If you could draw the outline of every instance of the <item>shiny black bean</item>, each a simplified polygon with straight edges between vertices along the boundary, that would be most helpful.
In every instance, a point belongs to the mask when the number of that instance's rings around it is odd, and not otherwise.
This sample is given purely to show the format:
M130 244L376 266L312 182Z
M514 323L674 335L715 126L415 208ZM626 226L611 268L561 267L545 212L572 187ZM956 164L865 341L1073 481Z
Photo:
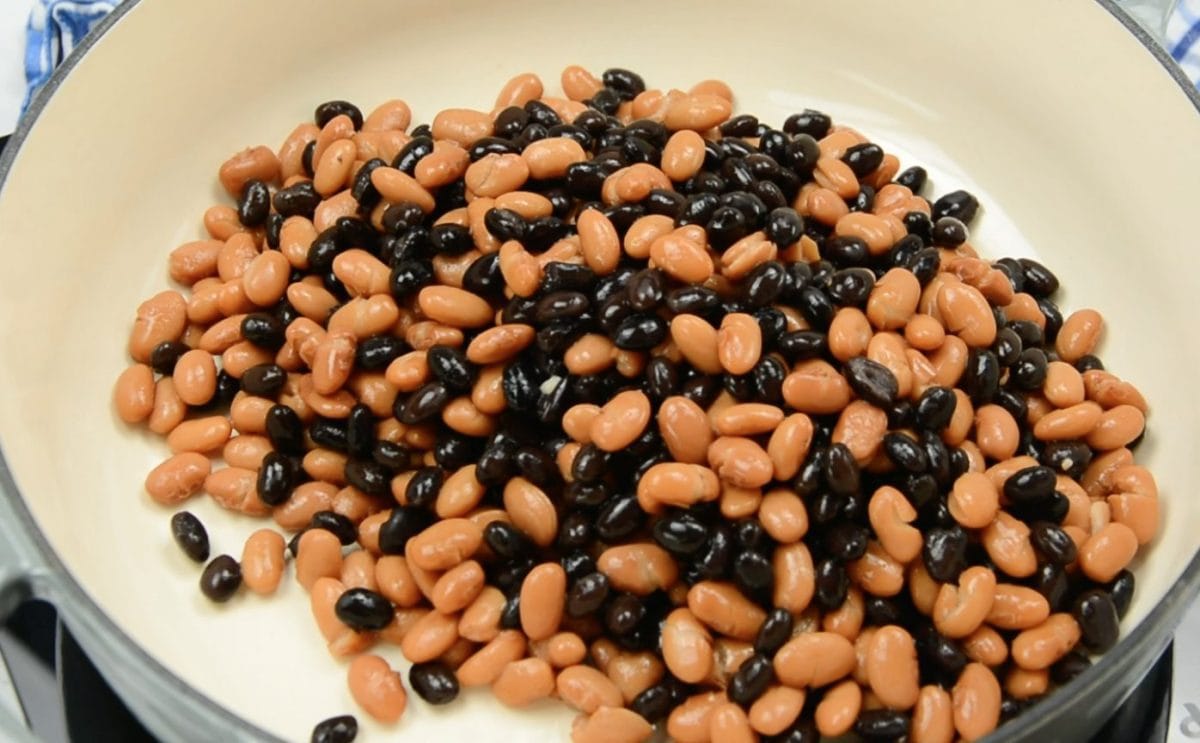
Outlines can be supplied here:
M500 621L500 625L502 629L519 629L521 625L520 618L520 614L519 593L515 593L508 598L502 611Z
M619 636L632 632L645 615L646 609L639 598L631 594L619 594L610 601L606 609L604 618L605 626L612 634Z
M967 240L969 235L966 225L958 219L946 215L936 220L931 234L932 244L936 247L952 249L956 248Z
M188 558L198 563L203 563L209 558L210 546L207 531L200 520L189 511L181 511L174 514L170 520L170 527L173 539Z
M285 405L278 404L271 407L267 413L265 426L267 435L276 451L281 453L299 456L305 454L304 433L303 424L297 413L291 408Z
M474 383L477 372L475 365L468 361L466 355L461 349L443 345L434 345L427 350L426 358L431 374L449 390L458 391L465 391L470 389Z
M750 308L762 308L774 302L783 291L788 280L788 274L783 264L777 261L767 261L755 267L745 278L742 287L742 299Z
M221 603L228 601L238 590L242 582L242 574L240 566L234 558L226 554L221 554L208 563L201 574L199 582L201 592L211 601Z
M848 382L857 396L877 407L885 409L889 407L895 402L898 391L898 382L888 367L865 357L853 357L844 364L844 372Z
M362 165L354 175L351 187L351 195L359 205L361 211L372 209L382 199L371 179L371 175L374 170L387 164L382 158L373 158Z
M426 262L412 260L397 263L393 268L389 277L389 288L391 293L396 300L401 301L416 293L420 288L432 282L434 277L432 267Z
M678 225L698 224L705 225L710 221L721 204L720 197L713 193L701 192L689 196L685 201L676 220Z
M385 233L392 235L398 235L405 231L422 223L425 216L420 207L410 202L401 202L401 203L389 205L381 217L381 224Z
M787 358L792 361L799 361L821 357L827 349L827 338L824 332L808 330L783 333L777 342L776 348Z
M924 449L911 437L904 433L892 431L886 434L883 440L883 450L887 457L896 465L909 473L920 474L928 468L928 461Z
M1084 471L1091 462L1093 455L1092 450L1083 441L1051 441L1045 443L1039 458L1040 463L1059 473L1067 475L1077 480L1081 478Z
M872 143L864 143L851 146L845 152L841 158L850 168L859 179L864 178L872 173L881 165L885 153L881 147Z
M794 172L803 177L811 173L820 157L819 145L814 138L805 134L798 134L787 146L784 159L786 163Z
M677 704L669 687L664 682L652 686L639 693L630 704L630 709L648 721L654 723L663 720Z
M314 120L317 126L322 128L331 120L340 115L345 115L350 118L356 131L362 128L363 122L363 116L358 107L351 103L343 100L332 100L319 104L314 111Z
M493 129L497 137L512 138L519 134L529 122L529 115L525 109L517 106L508 106L499 112L495 119Z
M483 453L484 443L482 439L456 434L443 434L437 438L433 451L434 459L437 465L447 470L456 470L475 462Z
M402 339L387 335L379 335L364 339L357 345L355 361L356 368L366 371L383 371L394 360L406 351L407 346Z
M646 515L638 503L635 495L623 495L611 499L601 508L596 521L596 529L599 536L606 541L615 541L628 536L641 528Z
M773 656L776 651L791 638L794 622L794 618L788 610L775 608L770 612L756 635L753 646L756 653Z
M344 468L344 475L347 483L368 495L380 497L390 495L390 489L391 473L383 466L371 460L349 459Z
M872 709L861 711L854 725L854 733L868 740L899 740L904 738L908 735L910 727L910 717L904 712L886 709Z
M826 558L818 561L815 567L815 584L814 601L816 606L823 611L833 611L844 603L848 594L850 579L843 563L835 559Z
M722 390L722 377L701 375L694 377L683 384L681 392L682 395L703 408L707 408Z
M1056 524L1044 521L1034 522L1031 528L1031 542L1038 551L1048 562L1064 567L1074 562L1077 556L1077 548L1073 539L1060 527Z
M394 614L394 608L390 601L379 593L365 588L355 587L347 590L339 597L335 605L335 613L342 623L356 631L381 630L389 624Z
M516 467L523 477L539 487L545 488L556 485L562 480L554 459L542 448L535 446L523 446L516 452L515 461Z
M613 342L618 348L626 350L648 350L656 346L666 338L668 330L668 325L659 315L643 314L634 314L623 320L612 335Z
M257 474L256 487L259 499L269 506L276 506L285 502L290 496L295 486L299 483L301 475L299 467L295 459L278 451L270 451L264 456Z
M1063 323L1063 317L1062 313L1056 304L1048 298L1043 297L1038 299L1038 308L1042 312L1045 319L1045 325L1043 333L1048 343L1054 342Z
M948 528L936 528L926 531L922 553L922 560L928 574L938 582L954 582L966 567L968 536L962 527L955 525Z
M403 146L392 162L392 167L402 171L411 176L415 171L415 167L419 161L433 152L433 139L428 136L418 136L414 135L410 141Z
M774 574L770 559L760 552L752 551L745 551L740 553L734 558L733 567L733 575L735 583L742 592L750 596L768 596L774 584Z
M802 288L799 292L797 307L806 320L816 329L826 330L832 320L836 310L831 300L821 289L815 286L810 285Z
M1023 395L1018 392L1004 388L1000 388L997 392L993 401L1007 411L1013 417L1015 421L1022 421L1026 420L1028 412L1028 407L1026 399Z
M1132 572L1126 569L1120 572L1114 580L1105 586L1108 591L1116 609L1119 618L1124 618L1132 600L1135 584L1135 578Z
M486 229L500 241L523 240L527 227L525 219L518 213L509 209L497 208L492 208L485 213L484 222Z
M1022 273L1024 290L1036 298L1048 297L1054 294L1059 287L1059 281L1055 274L1042 264L1032 259L1023 258L1018 260Z
M853 307L864 307L875 282L875 277L872 271L862 268L850 268L837 271L831 278L829 293L834 302L840 306Z
M680 386L680 377L678 369L670 360L660 356L655 356L647 363L645 371L645 383L646 391L653 399L660 401L679 392Z
M446 472L442 468L428 466L417 470L408 483L405 489L405 501L410 507L425 508L433 504L446 478Z
M578 618L592 615L602 606L609 596L609 583L607 578L603 573L593 572L576 580L569 589L566 601L566 611L569 616Z
M561 549L570 549L577 550L587 547L595 538L595 531L592 525L592 514L580 510L570 512L561 520L556 538L556 545ZM568 556L563 557L563 566L570 578L580 577L567 568L578 563L568 563Z
M851 236L837 236L826 241L823 255L837 267L849 267L860 266L867 262L869 255L868 247L862 239Z
M845 562L853 561L862 557L866 552L870 535L865 528L853 523L840 522L834 524L824 532L823 545L829 555Z
M600 449L591 442L582 446L573 460L571 474L573 480L580 482L591 482L599 480L607 474L609 463L608 453Z
M911 271L923 287L929 283L939 270L941 257L936 248L923 248L915 253L905 267Z
M946 194L936 200L932 206L932 215L934 220L947 216L954 217L969 225L976 215L979 205L977 199L971 194L962 190L957 190Z
M287 381L287 372L281 367L273 363L255 365L244 372L241 379L241 388L249 394L269 398L275 397Z
M915 423L915 406L908 400L899 400L885 411L887 415L889 428L893 429L908 428L913 428Z
M173 374L175 366L181 356L192 349L185 344L177 341L163 341L152 349L150 357L150 364L154 371L162 375L169 375Z
M1082 642L1088 649L1096 653L1104 653L1116 644L1119 634L1119 619L1114 602L1106 591L1099 589L1092 589L1080 594L1073 603L1071 612L1079 625L1082 633Z
M448 255L460 255L473 249L474 242L467 227L456 224L449 223L434 226L431 230L431 242L436 253Z
M1001 368L996 355L991 350L972 349L969 353L966 367L959 385L967 393L973 404L977 407L992 402L998 390L1001 373Z
M858 491L860 483L860 470L854 456L845 444L838 443L829 447L822 459L823 469L822 473L824 481L830 491L837 495L846 496Z
M271 202L278 213L283 217L300 216L311 218L321 201L321 196L316 191L311 181L306 180L285 188L279 189L274 195Z
M1015 517L1028 523L1041 520L1060 525L1070 509L1070 500L1060 492L1053 492L1049 497L1041 500L1010 503L1009 508L1010 513ZM1018 454L1022 453L1019 449Z
M1010 369L1010 383L1018 389L1026 391L1035 391L1041 389L1046 377L1048 361L1045 352L1038 348L1026 348L1020 354L1017 360Z
M782 391L783 382L788 372L787 368L783 362L772 356L764 356L755 366L752 373L754 378L755 390L760 401L765 403L779 405L784 402Z
M310 743L352 743L358 735L358 724L356 718L350 714L329 718L317 724L311 734Z
M547 324L559 320L568 320L576 318L585 313L589 308L590 303L588 297L581 292L567 291L556 291L542 297L536 304L534 317L538 324Z
M804 227L804 220L795 209L788 207L779 207L771 211L767 216L764 228L767 238L781 249L790 246L798 240L803 233Z
M947 387L934 386L925 390L919 399L916 410L917 422L923 429L934 432L940 432L948 425L956 409L957 399L953 391Z
M705 227L710 242L715 249L724 250L747 234L750 230L747 218L741 211L731 206L719 206L714 210Z
M1039 566L1031 580L1031 586L1045 597L1052 611L1062 611L1068 608L1071 590L1070 581L1063 568L1051 563L1046 563Z
M439 661L431 661L412 665L409 671L409 683L412 689L425 701L433 705L444 705L454 700L459 694L460 686L455 673L446 664Z
M913 194L918 194L923 188L927 180L927 172L923 167L917 166L912 166L899 173L895 178L894 182L910 189Z
M271 196L268 186L260 180L254 179L246 183L237 204L237 210L239 221L247 227L256 227L262 225L266 220L270 212L271 204Z
M1009 477L1005 482L1003 488L1004 495L1012 502L1019 503L1039 501L1050 497L1054 494L1057 480L1055 471L1048 467L1039 465L1025 468L1018 471Z
M257 346L269 350L278 350L285 341L285 323L275 316L267 313L250 313L242 320L241 331L243 338Z
M731 701L746 706L750 705L764 693L773 681L775 677L771 658L767 654L756 653L741 664L729 682L727 692Z
M1079 358L1074 364L1075 368L1081 373L1092 370L1104 370L1105 368L1103 363L1096 355L1088 354Z
M434 522L433 514L425 509L409 506L394 507L389 517L381 526L379 532L379 544L380 550L384 555L404 554L405 547L409 539L422 531Z
M601 79L605 87L616 92L621 101L630 101L646 89L644 81L640 75L626 69L618 68L609 68L602 73Z
M687 286L672 291L667 295L666 300L667 307L675 314L692 314L706 316L721 306L721 297L714 291L702 286Z
M397 418L406 425L413 425L423 423L438 415L450 399L450 392L446 386L440 382L429 382L407 397L397 399Z

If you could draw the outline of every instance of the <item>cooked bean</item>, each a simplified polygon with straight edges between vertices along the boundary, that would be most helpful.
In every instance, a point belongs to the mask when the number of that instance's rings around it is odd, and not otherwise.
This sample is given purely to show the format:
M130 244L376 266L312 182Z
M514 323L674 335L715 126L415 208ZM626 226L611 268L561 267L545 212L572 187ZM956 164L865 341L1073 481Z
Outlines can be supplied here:
M164 505L173 505L183 501L200 491L211 472L211 461L203 454L190 451L176 454L154 468L146 477L145 488L148 494L157 502Z
M511 707L523 707L548 696L555 691L555 680L553 671L547 662L539 658L527 658L507 664L492 684L492 691L498 700Z
M348 670L348 682L351 695L363 710L380 722L393 725L403 714L407 704L407 697L400 675L392 669L381 656L367 654L359 656L352 661Z
M993 673L987 667L977 663L967 665L959 677L952 690L954 728L965 740L972 741L982 737L994 730L999 721L1000 714L1001 692L1000 685Z

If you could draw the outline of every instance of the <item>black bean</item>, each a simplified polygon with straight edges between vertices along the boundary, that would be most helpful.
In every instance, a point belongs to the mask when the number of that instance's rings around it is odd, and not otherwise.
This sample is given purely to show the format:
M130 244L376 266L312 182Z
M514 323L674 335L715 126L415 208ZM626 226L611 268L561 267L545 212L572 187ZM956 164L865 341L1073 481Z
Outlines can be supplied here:
M445 470L439 467L431 467L427 466L416 471L408 482L405 491L405 500L408 505L419 508L426 508L433 504L444 483L446 476Z
M716 580L727 576L735 547L731 532L727 526L722 525L713 528L708 541L699 553L694 557L692 565L697 579Z
M569 512L560 522L555 544L562 549L578 549L586 547L595 539L595 531L592 525L592 514L581 510ZM569 571L567 577L578 577ZM564 571L568 567L564 556Z
M606 610L604 620L606 628L615 635L625 635L632 632L645 615L646 609L641 600L632 594L619 594L610 601Z
M912 166L899 173L893 181L898 184L909 188L913 194L918 194L923 188L927 180L927 172L923 167L917 166Z
M721 297L714 291L702 286L686 286L669 292L666 298L667 307L675 314L692 314L704 316L712 312L721 306Z
M438 661L431 661L412 665L409 672L409 683L418 696L430 704L435 705L444 705L454 700L459 695L460 687L456 674L445 663Z
M1032 587L1045 597L1052 611L1061 611L1067 609L1070 596L1070 581L1062 567L1048 562L1039 566L1032 579Z
M1036 298L1048 297L1054 294L1059 287L1059 281L1055 274L1042 264L1032 259L1023 258L1018 260L1022 273L1024 290Z
M921 286L925 286L940 269L940 255L936 248L923 248L915 253L906 266L917 278Z
M305 452L303 424L298 414L290 407L280 404L276 404L267 411L265 426L267 435L276 451L285 454L302 456Z
M300 478L300 469L295 459L278 451L270 451L263 457L256 481L256 488L259 499L269 506L277 506L287 501Z
M1132 600L1135 584L1135 577L1131 571L1124 569L1119 573L1115 579L1105 586L1109 592L1119 617L1124 618Z
M569 616L577 618L593 615L604 603L609 596L609 583L607 577L603 574L596 571L578 578L569 589L566 601L566 611Z
M597 571L594 559L586 552L581 549L575 549L560 557L560 564L566 574L568 581L574 582Z
M347 448L347 432L344 420L317 418L309 427L309 436L318 446L344 452Z
M827 349L827 339L826 334L818 331L804 330L785 333L777 341L777 349L787 358L792 361L799 361L821 357Z
M860 470L852 452L845 444L839 443L828 447L823 460L823 477L826 484L834 494L846 496L858 491L860 482Z
M1093 457L1093 452L1083 441L1052 441L1046 442L1039 458L1040 463L1059 473L1064 474L1077 480L1081 478L1084 471L1091 462Z
M308 524L307 529L322 529L335 535L341 545L346 546L355 543L358 537L357 527L348 517L331 510L326 510L315 513Z
M418 205L410 202L402 202L397 204L392 204L387 207L381 217L381 224L385 233L397 235L413 227L420 225L424 219L424 213Z
M247 227L256 227L262 225L266 220L270 212L271 204L271 196L268 186L260 180L252 179L246 183L237 204L237 210L239 221Z
M857 177L861 179L866 177L876 170L882 163L885 154L882 148L872 143L865 143L850 146L840 159L847 164Z
M647 393L656 400L660 401L670 396L678 394L680 387L680 375L676 366L667 358L660 356L654 356L647 364L645 370L645 384Z
M762 308L774 302L784 289L788 279L787 271L783 264L777 261L767 261L757 266L745 277L742 288L742 299L750 308Z
M936 200L932 206L932 214L934 221L946 216L955 217L967 225L973 221L979 206L977 199L971 194L962 190L957 190L946 194Z
M397 418L406 425L413 425L425 422L439 414L450 398L450 391L442 382L429 382L407 397L397 399Z
M515 461L516 467L523 477L539 487L546 488L557 485L561 480L561 476L554 458L543 449L537 446L524 446L516 451Z
M800 214L794 209L789 207L780 207L772 210L767 216L764 227L767 238L781 249L790 246L798 240L803 233L804 227L804 221Z
M525 219L519 214L513 210L501 208L492 208L485 213L484 222L486 229L500 241L523 240L527 227Z
M729 682L728 695L733 702L746 706L750 705L764 693L773 681L775 677L771 658L765 654L757 653L743 661Z
M431 266L427 263L414 260L398 262L390 272L389 285L392 296L398 300L403 300L417 292L419 289L433 280L433 272Z
M426 136L414 136L401 149L392 162L391 166L412 176L419 161L433 152L433 138Z
M597 532L601 538L607 541L615 541L628 536L636 531L642 526L646 515L638 503L635 495L625 495L610 499L599 512L596 523Z
M1054 342L1063 323L1063 316L1057 305L1049 299L1044 297L1038 299L1038 307L1045 319L1045 325L1043 331L1044 337L1049 344Z
M853 357L845 363L844 371L851 388L859 397L877 407L886 409L894 403L899 390L897 379L887 367L866 357Z
M405 547L409 539L422 531L434 522L433 515L427 510L409 506L394 507L389 517L380 527L378 540L381 553L387 555L404 554Z
M242 575L240 566L234 558L226 554L221 554L208 563L201 574L199 583L201 592L209 599L214 602L221 603L228 601L236 593L242 582Z
M569 483L563 490L562 495L563 501L569 505L578 508L592 508L603 504L610 495L609 491L602 482L588 482L577 481Z
M759 400L765 403L779 405L783 404L782 385L788 373L786 365L775 356L765 356L754 366L753 373L755 387Z
M864 307L875 282L875 277L872 271L864 268L850 268L837 271L831 278L829 293L834 302L841 306L854 307Z
M861 711L854 725L854 732L858 735L869 740L897 740L905 738L909 734L910 724L910 718L904 712L886 709L872 709Z
M1077 370L1081 373L1092 370L1105 370L1103 362L1096 356L1092 354L1088 354L1077 359L1074 365Z
M810 285L802 288L799 293L797 307L806 320L817 329L826 330L832 320L836 310L831 300L822 290L815 286Z
M511 138L519 134L529 122L529 115L526 110L518 106L508 106L499 112L496 116L493 127L495 135L499 137Z
M477 371L476 367L468 361L465 353L458 348L442 345L436 345L429 348L426 353L426 360L431 374L449 390L458 391L465 391L470 389L474 383Z
M827 529L824 534L823 545L829 555L845 562L853 561L862 557L866 552L870 535L865 528L849 522L838 522Z
M1057 684L1062 685L1067 683L1091 667L1092 663L1088 655L1080 650L1076 650L1069 653L1050 667L1050 677Z
M883 441L883 449L888 459L905 471L915 474L920 474L928 468L928 460L924 450L916 441L906 434L894 431L885 434Z
M257 346L269 350L278 350L283 344L285 340L284 331L284 324L279 318L267 313L250 313L242 320L241 331L243 338Z
M791 638L794 623L794 619L790 612L784 609L775 608L770 612L756 635L753 646L756 653L771 656Z
M520 618L520 598L519 593L509 596L502 611L500 619L500 625L502 629L519 629L521 625Z
M825 113L811 109L806 109L800 113L793 114L786 119L782 131L792 135L804 134L816 139L820 139L827 135L832 124L831 118Z
M1049 562L1064 567L1074 562L1077 556L1077 548L1075 542L1063 529L1056 524L1044 521L1034 522L1031 528L1031 540L1034 546Z
M618 348L626 350L648 350L656 346L665 339L668 331L667 323L658 315L644 314L634 314L623 320L612 335L613 342Z
M175 366L181 356L192 349L185 344L177 341L163 341L152 349L150 357L150 364L154 371L163 375L169 375L173 374Z
M1021 469L1008 477L1003 486L1004 495L1011 501L1015 503L1021 503L1039 501L1050 497L1054 494L1057 481L1056 472L1048 467L1039 465Z
M356 631L381 630L389 624L394 614L394 608L390 601L379 593L366 588L356 587L343 592L335 604L335 614L342 623Z
M311 734L310 743L352 743L358 735L358 724L356 718L350 714L329 718L317 724Z
M1017 360L1010 369L1010 383L1019 389L1026 391L1040 390L1046 378L1048 360L1046 354L1039 348L1026 348L1020 354Z
M850 267L862 265L866 262L869 254L868 247L862 239L851 236L837 236L826 241L823 253L826 258L836 266L841 267Z
M992 401L998 391L1001 372L1001 368L995 354L991 350L972 349L969 353L966 367L962 378L959 384L968 395L975 406L981 406Z
M352 103L342 100L330 100L317 106L314 113L314 120L317 126L323 128L331 120L340 115L345 115L350 118L356 131L362 128L363 122L363 116L360 110Z
M850 583L850 578L844 566L840 561L826 558L819 561L815 567L815 584L814 601L817 607L824 611L833 611L844 603L848 594Z
M733 575L736 585L746 594L752 596L769 596L774 584L774 573L770 559L761 552L751 551L745 551L740 553L734 558L733 569Z
M198 563L203 563L208 559L210 548L207 532L201 521L194 515L187 511L181 511L174 514L170 520L170 526L173 539L188 558Z
M385 467L372 460L349 459L344 468L344 475L347 483L368 495L379 497L386 496L391 493L390 485L391 475Z
M1119 619L1115 605L1108 592L1100 589L1092 589L1081 594L1074 601L1071 612L1080 626L1083 644L1094 653L1104 653L1115 645L1119 635Z
M924 391L918 401L916 410L917 422L925 430L936 432L942 431L949 423L955 411L957 403L957 398L952 389L933 385Z
M952 249L964 243L968 239L969 233L965 224L958 219L948 216L938 218L934 224L931 236L933 246Z
M928 574L938 582L954 582L966 567L968 535L962 527L955 525L948 528L937 528L926 530L922 552L922 560Z
M241 379L241 386L244 391L252 395L271 398L275 396L283 387L287 381L287 372L281 367L273 363L267 363L251 367L244 372Z
M407 347L403 340L389 335L379 335L364 339L357 345L355 363L356 367L364 371L383 371L394 360L404 353Z
M653 723L664 720L676 704L670 689L665 683L659 683L648 688L637 695L630 704L630 709L649 722Z
M617 93L621 101L630 101L646 89L644 81L639 75L626 69L618 68L609 68L602 73L601 79L605 87Z

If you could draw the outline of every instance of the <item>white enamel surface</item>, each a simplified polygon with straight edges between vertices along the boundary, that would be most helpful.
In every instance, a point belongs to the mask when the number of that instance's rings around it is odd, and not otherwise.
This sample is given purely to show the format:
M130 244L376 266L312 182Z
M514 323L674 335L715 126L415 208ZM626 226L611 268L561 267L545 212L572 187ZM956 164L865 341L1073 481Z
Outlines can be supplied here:
M738 94L738 107L776 124L802 106L820 107L932 172L935 192L968 186L985 205L973 241L989 255L1038 255L1065 280L1064 307L1096 306L1110 320L1103 355L1112 370L1138 383L1153 405L1152 433L1138 455L1153 465L1164 496L1164 532L1139 567L1139 589L1126 626L1138 621L1181 572L1198 547L1200 459L1194 455L1199 360L1193 320L1197 270L1195 200L1200 187L1200 117L1158 63L1104 10L1089 3L797 2L605 2L580 13L573 3L530 0L524 3L279 0L144 1L117 24L63 84L27 140L0 197L0 233L4 286L0 294L0 442L29 508L75 578L130 636L191 685L265 729L302 740L318 719L355 710L344 685L344 664L329 658L312 623L305 597L290 579L271 601L245 594L214 608L195 590L199 571L170 543L166 511L152 504L140 489L145 472L165 455L164 443L122 426L109 409L112 382L125 363L124 342L137 302L166 286L165 256L177 243L200 236L200 214L218 197L217 164L244 145L277 145L321 101L337 96L367 108L393 96L409 100L419 123L446 105L487 108L508 76L532 69L556 89L559 69L570 63L638 69L654 87L686 87L706 77L724 77ZM414 739L563 740L572 714L549 702L527 712L506 711L481 692L448 709L432 710L414 697L397 731ZM207 523L216 551L240 555L242 539L261 524L198 501L188 505Z

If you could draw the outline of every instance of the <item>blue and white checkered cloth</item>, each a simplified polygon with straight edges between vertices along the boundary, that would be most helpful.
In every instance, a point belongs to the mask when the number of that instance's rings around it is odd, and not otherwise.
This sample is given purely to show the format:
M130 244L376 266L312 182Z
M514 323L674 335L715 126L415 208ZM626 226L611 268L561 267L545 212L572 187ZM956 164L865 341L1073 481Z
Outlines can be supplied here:
M27 45L25 57L27 92L23 110L27 107L34 94L48 80L54 69L90 30L122 0L36 0L27 29ZM1200 86L1200 0L1178 0L1178 5L1167 25L1165 47L1191 80Z

